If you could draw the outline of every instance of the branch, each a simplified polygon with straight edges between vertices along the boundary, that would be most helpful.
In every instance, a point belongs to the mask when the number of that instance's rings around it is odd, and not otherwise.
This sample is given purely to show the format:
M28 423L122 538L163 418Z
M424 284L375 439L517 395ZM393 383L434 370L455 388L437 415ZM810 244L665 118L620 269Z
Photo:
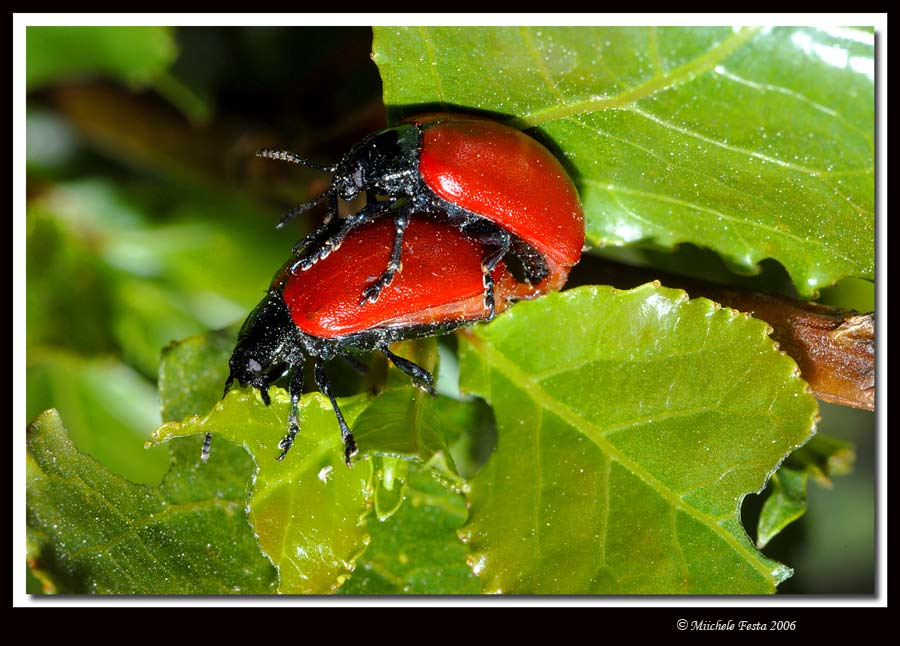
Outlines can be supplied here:
M867 314L779 297L730 289L711 287L699 293L726 306L751 313L755 317L765 321L773 328L771 336L787 354L797 362L803 377L809 384L814 395L820 400L841 405L870 410L874 410L874 313Z

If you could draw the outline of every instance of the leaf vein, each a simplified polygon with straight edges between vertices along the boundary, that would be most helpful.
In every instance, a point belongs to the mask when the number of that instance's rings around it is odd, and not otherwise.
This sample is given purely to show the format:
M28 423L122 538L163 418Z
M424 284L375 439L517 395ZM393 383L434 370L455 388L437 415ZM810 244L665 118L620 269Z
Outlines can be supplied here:
M534 60L541 77L546 85L552 93L556 95L559 100L564 100L564 96L554 81L553 81L545 62L537 48L531 36L530 28L526 26L519 29L520 35L525 44L525 48Z
M428 67L435 87L435 91L439 99L439 102L444 110L446 107L446 101L440 77L437 68L436 48L428 27L419 27L419 31L425 45L430 61Z
M744 28L734 33L701 56L663 75L653 77L644 83L629 90L612 97L593 97L564 106L554 106L523 116L520 121L527 129L541 124L581 114L609 109L621 108L663 90L668 89L708 71L713 68L754 37L760 28Z
M735 82L757 90L776 92L791 97L808 105L814 109L839 120L850 130L857 134L872 147L873 141L871 135L861 130L854 125L847 121L845 117L836 111L814 101L794 90L773 84L756 82L739 76L729 71L724 66L720 65L713 69L715 73Z
M137 520L128 520L128 529L102 543L81 548L72 552L71 557L77 558L87 554L104 552L135 534L140 530L162 520L171 515L188 511L200 510L207 506L218 506L224 509L232 505L241 505L238 501L221 499L218 498L166 506L162 511L154 513Z
M720 148L759 159L765 162L812 176L823 176L828 174L829 170L810 168L782 160L753 150L732 145L664 120L631 104L626 109L630 112L643 117L664 128L672 130Z
M85 490L91 492L119 517L127 529L117 537L107 541L97 549L98 553L108 549L125 539L133 535L137 539L136 543L146 554L150 561L162 569L174 575L173 570L151 550L139 532L142 528L149 525L149 518L166 515L167 509L149 516L146 520L136 521L123 513L119 509L106 495L103 491L96 488L86 481L80 475L76 474L68 477L60 477L61 481L74 481L81 484ZM89 546L78 550L89 554Z
M743 556L763 577L774 585L775 579L772 574L759 559L758 554L753 553L713 518L687 503L674 491L639 464L624 454L606 438L603 430L599 428L559 400L553 397L516 365L516 363L496 348L492 355L494 367L513 383L518 384L537 405L545 407L573 427L579 430L592 441L611 459L617 462L673 506L677 507L706 526L735 551Z
M535 472L536 488L534 515L535 537L534 544L537 561L540 561L542 552L541 541L541 526L540 522L543 494L543 484L540 437L541 439L541 427L543 423L543 410L540 406L536 406L537 412L535 424L534 441L534 452L536 464Z
M689 588L689 567L678 537L677 522L677 508L671 507L669 516L672 530L672 540L680 562L682 571L682 578L681 593L687 593Z
M761 222L739 218L717 210L666 195L618 186L603 184L596 180L587 178L582 181L593 184L607 191L616 191L674 204L702 212L706 212L739 225L755 228L792 240L802 245L813 245L821 247L827 251L829 255L840 258L860 270L866 269L862 263L838 252L821 240L813 238L804 238L792 233L772 227Z

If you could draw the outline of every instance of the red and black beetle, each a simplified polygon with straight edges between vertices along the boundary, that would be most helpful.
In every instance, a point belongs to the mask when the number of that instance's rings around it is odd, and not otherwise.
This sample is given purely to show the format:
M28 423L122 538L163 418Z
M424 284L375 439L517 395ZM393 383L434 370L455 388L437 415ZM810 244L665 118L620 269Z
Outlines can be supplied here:
M417 116L400 125L376 132L359 141L333 166L320 166L286 150L260 149L257 156L294 162L333 173L329 188L318 197L291 210L279 223L279 228L299 213L328 200L328 212L324 224L296 245L299 269L306 270L338 248L355 228L385 216L393 217L395 226L393 247L385 269L362 287L360 304L375 301L401 268L401 244L414 212L453 224L472 240L484 245L485 305L491 319L495 313L495 289L490 278L494 267L505 257L521 267L522 280L544 291L561 288L570 268L579 261L584 241L583 213L576 189L560 162L540 143L516 129L489 119L459 114L441 113ZM349 201L365 193L367 204L347 218L337 218L338 199Z
M234 381L258 389L264 402L269 405L269 385L288 374L291 405L287 434L280 443L279 461L285 457L298 431L298 404L303 388L303 365L307 358L313 360L316 386L332 402L345 446L345 460L348 466L357 446L336 402L323 363L338 356L353 360L351 350L378 350L410 377L416 385L434 394L434 380L429 371L391 352L389 345L395 341L444 333L487 318L484 300L483 246L449 224L417 216L411 219L402 242L403 252L417 260L397 276L393 286L372 307L359 307L358 295L383 268L394 249L394 227L387 221L371 222L347 232L341 252L323 259L303 272L300 261L294 257L278 271L264 299L248 317L239 333L237 344L229 360L230 372L225 387L226 394ZM490 273L496 292L495 312L503 311L511 301L533 297L541 293L529 284L518 282L500 260ZM210 435L203 449L203 460L208 456Z

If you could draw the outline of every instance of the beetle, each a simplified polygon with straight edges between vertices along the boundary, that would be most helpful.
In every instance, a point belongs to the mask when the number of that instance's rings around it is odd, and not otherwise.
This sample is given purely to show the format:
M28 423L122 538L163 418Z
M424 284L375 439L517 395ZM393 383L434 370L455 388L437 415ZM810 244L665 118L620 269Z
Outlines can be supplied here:
M483 262L487 278L485 301L489 320L496 314L494 286L490 278L494 267L504 257L520 268L520 280L547 290L560 289L570 268L579 261L584 241L583 211L575 186L558 159L539 142L515 128L487 118L453 113L433 113L413 117L402 124L372 133L351 147L334 166L319 165L289 151L268 148L257 151L260 157L289 161L333 174L328 188L316 198L292 209L278 222L279 229L299 214L327 200L328 204L325 222L295 246L300 269L305 271L337 249L354 229L382 217L393 217L395 228L392 250L385 269L361 290L360 304L374 302L402 268L402 240L414 212L451 223L486 248ZM338 199L349 201L364 193L367 204L346 218L338 218Z
M341 252L323 259L304 272L299 261L292 257L276 274L264 298L245 320L229 362L230 371L224 387L226 395L234 382L257 389L265 405L270 405L269 386L278 379L289 375L290 409L287 434L281 439L279 461L285 458L299 429L298 406L303 387L303 367L308 358L313 361L316 386L331 402L344 444L344 460L349 467L357 445L338 405L323 363L340 356L354 362L353 351L379 350L416 385L434 395L434 379L426 369L390 351L390 344L399 340L441 334L488 318L483 299L487 281L484 272L482 245L447 223L417 216L410 221L403 242L404 253L416 256L417 262L398 276L393 287L372 307L359 307L357 296L393 253L394 232L390 222L383 220L367 223L347 233ZM495 312L502 312L512 301L536 297L540 292L534 286L517 281L501 260L492 269L491 278L496 288ZM208 458L211 435L207 434L201 456L204 461Z

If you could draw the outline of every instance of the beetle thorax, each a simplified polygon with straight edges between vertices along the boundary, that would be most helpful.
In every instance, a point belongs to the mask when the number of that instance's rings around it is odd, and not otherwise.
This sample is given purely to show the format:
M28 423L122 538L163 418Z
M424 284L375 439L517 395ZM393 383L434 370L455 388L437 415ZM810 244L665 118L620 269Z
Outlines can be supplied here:
M418 185L418 167L420 132L416 126L406 125L379 131L365 138L350 149L338 163L332 182L333 189L341 199L348 201L366 191L371 191L379 195L400 197L410 195Z

